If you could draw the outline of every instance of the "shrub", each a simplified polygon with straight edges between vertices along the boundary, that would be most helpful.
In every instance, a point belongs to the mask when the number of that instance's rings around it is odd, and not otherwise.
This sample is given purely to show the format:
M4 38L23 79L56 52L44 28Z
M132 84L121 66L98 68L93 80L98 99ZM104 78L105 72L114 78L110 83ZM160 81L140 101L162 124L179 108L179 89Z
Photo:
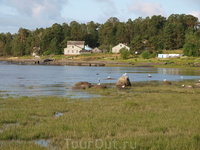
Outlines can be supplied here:
M128 50L128 48L127 50L124 46L124 48L120 49L120 57L123 59L128 59L128 58L130 54Z
M152 53L151 55L150 53L150 58L154 58L158 55L156 53Z
M195 45L191 43L186 43L183 48L184 50L184 55L189 56L193 56L194 57L198 56L198 47Z
M148 50L146 50L142 52L141 57L145 59L149 59L151 54Z

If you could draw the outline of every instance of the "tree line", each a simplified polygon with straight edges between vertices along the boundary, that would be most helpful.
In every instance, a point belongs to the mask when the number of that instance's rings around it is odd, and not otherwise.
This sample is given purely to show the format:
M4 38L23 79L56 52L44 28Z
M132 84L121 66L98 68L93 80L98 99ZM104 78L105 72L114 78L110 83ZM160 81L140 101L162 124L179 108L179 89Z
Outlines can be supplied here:
M87 23L79 23L75 21L70 22L69 24L65 23L61 25L57 23L53 24L52 26L45 29L43 28L37 28L33 31L24 28L20 28L17 33L13 34L9 33L0 33L0 56L18 56L29 55L33 52L34 48L40 48L39 55L63 54L63 50L67 45L67 41L72 40L81 41L85 41L86 44L93 48L98 47L105 52L110 52L112 47L120 43L124 43L130 46L132 52L146 49L152 53L156 53L164 49L166 50L170 50L183 48L186 55L191 56L198 56L200 47L200 24L197 17L191 15L179 14L172 14L167 18L160 15L156 16L148 17L144 18L140 17L134 20L130 19L126 22L120 22L118 18L114 17L110 18L103 24L96 23L92 21Z

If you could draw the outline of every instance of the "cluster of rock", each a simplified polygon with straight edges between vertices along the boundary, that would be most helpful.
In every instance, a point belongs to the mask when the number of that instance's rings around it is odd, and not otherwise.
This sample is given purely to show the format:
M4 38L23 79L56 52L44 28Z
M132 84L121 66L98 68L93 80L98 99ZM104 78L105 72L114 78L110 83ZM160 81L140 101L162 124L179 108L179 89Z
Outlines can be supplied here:
M73 89L86 89L90 88L99 89L105 89L108 87L105 85L92 85L91 83L87 82L79 82L75 84L72 88Z
M76 89L85 89L89 88L100 89L105 89L108 87L105 85L100 85L100 83L97 85L92 85L91 83L87 82L79 82L77 83L71 88ZM116 84L116 87L119 89L124 89L124 88L126 89L131 87L131 83L128 76L124 75L122 75L118 80ZM189 85L187 85L183 84L182 87L185 88L200 88L200 80L193 85L195 86ZM167 82L165 78L164 81L161 83L164 85L172 85L172 82L168 81Z
M7 62L11 64L26 65L50 65L52 61L53 62L56 60L54 59L48 58L50 59L15 59L7 60Z
M92 85L91 83L87 82L79 82L75 84L72 88L73 89L86 89L90 88L99 89L105 89L108 87L105 85L99 85L101 84L97 85ZM131 87L131 83L128 76L123 75L123 76L120 77L117 82L116 85L117 88L124 88Z

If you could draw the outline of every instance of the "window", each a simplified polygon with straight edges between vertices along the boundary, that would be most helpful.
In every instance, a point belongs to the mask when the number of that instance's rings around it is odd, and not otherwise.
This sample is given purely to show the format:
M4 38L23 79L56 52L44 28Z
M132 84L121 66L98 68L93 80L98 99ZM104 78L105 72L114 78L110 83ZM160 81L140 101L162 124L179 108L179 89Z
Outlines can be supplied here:
M69 49L67 52L70 53Z
M78 50L76 50L76 53L78 53Z
M71 47L74 48L74 46Z
M122 45L119 46L122 47Z
M72 50L72 53L74 53L74 50Z

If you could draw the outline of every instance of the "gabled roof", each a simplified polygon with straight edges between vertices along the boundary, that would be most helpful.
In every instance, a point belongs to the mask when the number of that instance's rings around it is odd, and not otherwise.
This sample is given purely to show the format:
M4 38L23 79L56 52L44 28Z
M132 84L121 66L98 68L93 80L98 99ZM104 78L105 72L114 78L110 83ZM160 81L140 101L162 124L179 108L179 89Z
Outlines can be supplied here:
M93 51L97 50L98 51L103 51L101 50L100 49L96 47L96 48L93 49Z
M127 47L130 48L130 47L122 43L119 43L119 44L113 47L114 48L118 46L119 45L123 45L123 47Z
M69 41L68 40L67 45L85 45L85 41Z
M75 45L73 46L80 49L83 49L81 46Z

